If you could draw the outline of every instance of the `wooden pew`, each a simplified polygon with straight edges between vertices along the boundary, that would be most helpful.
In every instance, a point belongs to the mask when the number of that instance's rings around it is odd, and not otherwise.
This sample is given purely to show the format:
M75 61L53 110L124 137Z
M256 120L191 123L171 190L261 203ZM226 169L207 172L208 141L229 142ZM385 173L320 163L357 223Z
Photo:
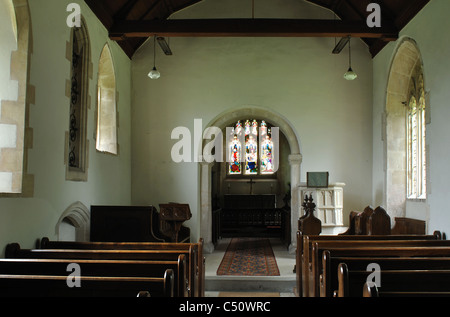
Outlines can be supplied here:
M115 277L93 276L83 276L79 277L81 287L69 287L67 283L67 276L47 275L26 275L0 274L0 297L104 297L137 297L144 292L153 297L173 297L174 291L174 274L172 270L167 270L162 277Z
M426 230L426 222L422 220L415 219L404 217L395 217L394 220L394 226L391 230L391 234L425 234Z
M338 269L340 264L345 263L349 271L367 271L368 264L375 263L380 266L381 270L446 270L450 269L450 257L362 257L330 256L330 252L328 250L323 252L322 270L323 274L320 280L320 297L333 297L334 293L338 288ZM369 287L366 291L375 291L377 290Z
M328 241L316 241L312 244L311 261L311 269L310 271L312 284L314 287L312 291L312 296L319 296L320 292L320 276L322 273L322 260L323 252L327 250L331 252L332 255L335 250L353 248L358 249L365 248L369 249L373 247L387 249L400 247L405 248L409 247L416 248L426 247L427 248L446 247L450 249L450 241L444 240L391 240L369 241Z
M138 278L157 277L164 276L165 272L170 269L174 272L173 276L174 282L174 297L188 297L188 277L186 271L186 264L185 255L180 255L177 261L140 261L118 260L91 260L69 259L0 259L0 274L7 275L44 275L67 276L71 275L72 270L68 270L69 265L74 264L79 265L80 275L84 277L90 276L107 277L134 277Z
M148 260L152 261L157 260L163 261L165 260L178 261L179 255L184 254L187 262L187 269L189 280L189 296L194 297L199 296L199 281L197 257L198 246L192 245L187 250L120 250L116 249L110 250L95 250L63 249L21 249L20 245L16 243L12 243L7 245L5 252L5 258L11 258L34 259L69 259L75 262L79 259L92 260Z
M298 230L297 235L296 274L297 288L299 296L308 296L308 291L303 292L304 289L309 291L310 279L306 277L310 276L311 269L304 259L305 257L311 264L311 258L312 242L325 240L340 241L352 241L361 240L365 241L400 240L440 240L442 237L440 231L435 231L433 235L373 235L369 236L365 235L302 235Z
M410 247L366 247L344 248L337 248L329 250L331 257L345 256L350 257L370 257L374 258L379 257L407 257L411 258L422 257L450 257L450 247Z
M141 242L85 242L63 241L51 241L46 236L37 243L36 247L42 249L67 249L90 250L171 250L188 250L192 247L197 255L197 260L192 259L188 259L188 263L198 263L191 273L198 280L197 287L197 292L195 296L200 297L204 297L205 285L205 258L203 254L203 239L199 239L198 243L175 243Z
M349 215L349 227L346 232L339 234L342 235L389 235L410 234L425 235L426 227L426 221L403 217L398 217L394 218L394 224L391 229L391 219L385 209L380 206L375 209L368 205L362 212L355 211L351 211Z
M368 276L371 272L361 271L350 271L345 263L340 263L338 270L338 275L339 287L337 293L337 297L349 297L376 296L400 296L404 297L419 296L450 296L450 270L385 270L381 272L381 288L371 289L369 294L366 288L371 285L366 284Z

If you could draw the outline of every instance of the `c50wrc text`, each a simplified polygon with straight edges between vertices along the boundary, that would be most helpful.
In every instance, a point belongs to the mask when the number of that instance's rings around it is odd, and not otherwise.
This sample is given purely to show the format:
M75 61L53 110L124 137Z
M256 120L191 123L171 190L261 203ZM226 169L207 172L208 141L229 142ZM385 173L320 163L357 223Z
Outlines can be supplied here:
M213 310L213 309L221 311L222 310L226 312L270 312L270 302L252 301L248 302L242 301L226 301L220 306L212 304L198 303L191 303L187 300L186 303L180 304L179 311L182 312L205 312L209 315Z

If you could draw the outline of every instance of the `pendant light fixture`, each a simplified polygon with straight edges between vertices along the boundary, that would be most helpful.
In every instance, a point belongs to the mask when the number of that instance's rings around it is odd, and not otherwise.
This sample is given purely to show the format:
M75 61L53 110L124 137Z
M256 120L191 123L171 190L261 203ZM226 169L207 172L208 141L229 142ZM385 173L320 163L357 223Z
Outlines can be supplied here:
M156 68L156 62L155 64L156 56L156 36L154 36L154 64L153 68L148 75L148 77L152 79L156 79L160 78L160 73Z
M356 79L357 78L357 74L352 70L351 63L351 39L350 36L348 40L349 48L349 67L348 71L344 74L344 78L347 80L351 81Z

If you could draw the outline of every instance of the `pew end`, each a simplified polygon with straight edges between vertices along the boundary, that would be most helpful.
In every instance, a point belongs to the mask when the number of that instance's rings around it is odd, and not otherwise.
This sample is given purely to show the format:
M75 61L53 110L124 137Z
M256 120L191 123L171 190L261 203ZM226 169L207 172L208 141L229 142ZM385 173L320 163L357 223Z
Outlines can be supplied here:
M340 263L338 267L338 281L339 287L337 291L337 297L348 297L349 295L348 274L348 268L346 264L344 263Z
M379 294L378 289L375 283L371 282L366 282L363 287L363 297L379 297Z

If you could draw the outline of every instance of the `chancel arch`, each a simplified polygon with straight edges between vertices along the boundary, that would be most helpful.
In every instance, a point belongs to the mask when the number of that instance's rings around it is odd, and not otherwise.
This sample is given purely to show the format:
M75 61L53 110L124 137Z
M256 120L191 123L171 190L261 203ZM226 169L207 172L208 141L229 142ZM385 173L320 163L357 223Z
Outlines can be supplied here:
M391 217L406 217L406 207L408 200L426 199L426 159L425 128L426 120L425 115L426 105L423 63L419 49L416 43L413 39L405 37L398 45L393 58L389 74L387 88L385 118L385 134L384 138L385 150L386 191L385 202L388 211ZM411 129L415 126L417 133Z
M233 127L237 121L247 118L250 120L266 121L270 126L279 128L280 140L285 143L285 150L280 155L282 161L279 168L278 173L286 175L285 180L285 186L290 192L290 205L291 209L290 230L290 250L295 250L296 246L296 241L297 221L299 217L300 205L297 189L300 184L300 168L302 159L299 140L294 129L287 119L275 112L261 107L253 106L249 106L236 109L232 109L219 115L206 126L205 130L211 127L216 127L225 133L227 127ZM228 169L225 156L222 163L213 162L209 163L205 162L200 163L200 198L201 208L200 225L201 235L204 240L206 252L212 252L214 248L212 241L212 212L215 203L212 196L214 191L217 192L217 186L214 181L212 175L219 168ZM287 192L282 191L278 191L279 196L286 196ZM203 140L203 147L207 145L212 140ZM222 192L229 190L223 187L223 182L221 182Z

